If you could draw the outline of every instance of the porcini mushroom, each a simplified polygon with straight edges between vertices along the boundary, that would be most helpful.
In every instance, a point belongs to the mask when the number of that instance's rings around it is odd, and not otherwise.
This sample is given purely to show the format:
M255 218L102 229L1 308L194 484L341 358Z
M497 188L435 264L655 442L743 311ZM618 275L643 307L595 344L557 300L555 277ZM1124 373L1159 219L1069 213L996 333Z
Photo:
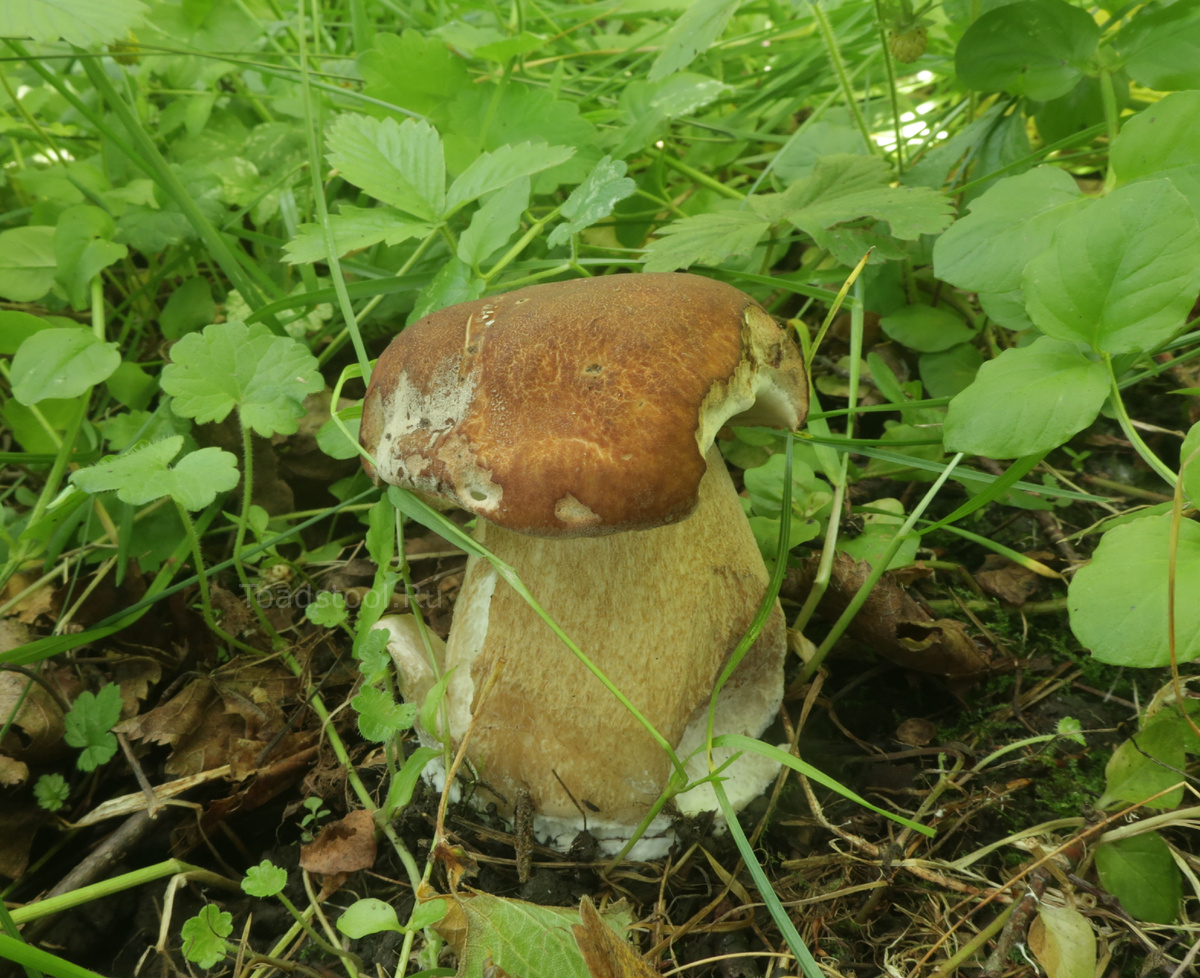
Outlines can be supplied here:
M377 362L364 402L361 439L376 464L363 463L374 479L450 500L477 516L476 539L513 567L544 608L682 756L704 743L707 706L717 677L749 624L767 588L768 574L714 438L726 423L795 429L806 417L807 383L799 351L770 315L750 297L722 282L687 274L628 274L539 285L442 309L400 332ZM564 848L584 824L576 802L586 807L588 828L612 849L623 843L659 796L671 773L667 754L483 559L470 558L441 665L454 671L447 688L450 736L457 742L474 716L468 751L486 797L509 816L519 796L531 801L538 835ZM786 643L779 605L720 695L716 731L757 736L771 723L781 701ZM775 771L774 765L747 754L726 772L726 790L736 808L757 796ZM397 626L392 648L411 690L429 687L429 667ZM711 788L705 785L675 798L685 815L716 808ZM481 707L475 697L500 658L506 665ZM708 773L701 755L688 770L696 777Z

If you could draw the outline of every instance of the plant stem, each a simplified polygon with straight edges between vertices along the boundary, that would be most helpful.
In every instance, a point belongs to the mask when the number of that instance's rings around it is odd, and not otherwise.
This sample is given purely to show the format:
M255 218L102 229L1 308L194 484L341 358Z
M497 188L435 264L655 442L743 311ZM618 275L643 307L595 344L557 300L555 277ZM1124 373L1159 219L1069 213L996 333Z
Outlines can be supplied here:
M853 116L863 138L867 153L878 155L880 149L871 138L868 126L856 99L830 23L818 0L809 0L809 6L812 12L828 56L838 78L847 105Z
M239 410L238 417L242 438L243 470L243 488L240 518L236 530L233 556L235 572L242 586L245 598L254 612L264 633L269 637L275 646L281 642L280 636L265 614L250 584L245 568L242 556L247 528L249 524L253 492L253 456L252 433L249 427L244 424Z
M1133 424L1122 399L1110 353L1104 351L1103 358L1109 374L1111 386L1110 399L1122 430L1140 457L1161 477L1173 488L1179 478L1166 464L1161 461L1145 443Z

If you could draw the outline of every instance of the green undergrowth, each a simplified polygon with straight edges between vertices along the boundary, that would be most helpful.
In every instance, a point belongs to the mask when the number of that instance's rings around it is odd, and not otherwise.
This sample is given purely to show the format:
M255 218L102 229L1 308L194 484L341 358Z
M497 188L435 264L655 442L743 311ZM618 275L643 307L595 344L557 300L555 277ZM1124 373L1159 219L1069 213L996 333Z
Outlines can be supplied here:
M1031 830L1046 851L1084 833L1086 888L1063 884L1040 920L1055 938L1072 933L1070 961L1037 952L1052 978L1089 974L1101 934L1086 902L1105 890L1161 935L1194 919L1189 768L1200 750L1191 680L1200 651L1200 321L1200 8L1191 3L1102 1L606 0L600 3L352 0L32 0L0 6L0 679L0 803L39 833L6 832L0 953L34 973L85 974L38 936L39 919L71 908L36 897L54 884L47 861L106 800L139 792L132 770L156 785L232 760L239 781L274 750L325 749L318 777L272 814L308 843L318 822L363 811L411 912L397 918L369 894L330 924L282 867L230 851L215 871L152 855L154 868L93 883L73 905L169 876L171 895L190 878L269 904L284 922L271 940L242 944L223 897L165 928L157 950L196 965L266 975L296 942L336 973L587 975L583 952L570 939L539 961L530 934L626 931L629 916L549 912L495 896L476 904L472 941L454 945L459 871L470 867L420 776L453 753L416 740L439 727L445 678L420 702L404 702L378 619L401 606L427 649L446 634L464 553L489 561L597 678L596 694L637 715L673 762L660 807L686 787L685 760L542 609L515 569L497 561L457 522L399 488L382 493L363 475L357 436L365 378L389 338L428 312L541 282L623 273L689 271L730 282L762 303L795 338L811 371L811 417L798 433L735 429L720 441L772 579L740 657L782 590L794 639L786 707L799 749L743 738L708 739L780 761L791 778L772 817L735 819L716 769L708 773L734 839L719 875L741 901L763 904L761 949L808 978L823 974L820 927L781 897L792 890L791 818L823 846L839 829L807 809L801 774L839 816L868 807L876 846L891 834L966 887L972 845ZM854 773L861 754L897 752L895 730L907 719L928 720L937 736L911 756L912 782L873 795ZM233 740L206 753L153 711L179 691L221 706ZM942 946L967 919L940 923L893 950L920 974L949 973L982 949ZM970 808L1012 772L1034 785L938 851L947 798ZM614 866L588 868L591 893L662 897ZM887 589L907 598L904 615L865 631L860 608ZM1016 717L1011 703L1048 675L1059 685ZM912 638L938 619L951 623L945 647ZM844 899L830 914L862 923Z

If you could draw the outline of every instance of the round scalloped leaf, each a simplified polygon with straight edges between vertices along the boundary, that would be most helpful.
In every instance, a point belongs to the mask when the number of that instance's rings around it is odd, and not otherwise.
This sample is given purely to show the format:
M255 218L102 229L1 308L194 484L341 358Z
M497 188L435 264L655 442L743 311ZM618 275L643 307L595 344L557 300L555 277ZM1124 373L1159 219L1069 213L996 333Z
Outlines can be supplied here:
M946 450L962 451L999 460L1044 452L1056 447L1093 422L1109 392L1109 378L1103 364L1087 359L1074 344L1043 337L1028 346L1003 351L999 357L982 365L974 382L951 401L943 428Z
M1068 606L1071 627L1077 638L1103 663L1144 668L1167 666L1170 662L1168 639L1168 574L1172 517L1169 513L1135 520L1105 533L1090 563L1078 571L1068 589ZM1190 519L1181 521L1175 564L1175 626L1177 662L1183 663L1200 657L1200 604L1194 598L1200 591L1200 525Z
M234 321L207 326L202 332L189 334L171 348L172 363L163 369L161 387L174 398L172 411L201 423L223 420L236 407L243 425L264 436L296 433L305 396L324 387L317 360L297 340L272 334L264 325Z
M1061 340L1088 342L1093 348L1115 354L1145 351L1170 338L1183 325L1200 291L1200 226L1185 197L1167 179L1125 185L1068 218L1056 229L1051 247L1028 263L1022 276L1027 308L1035 325L1045 333Z
M1014 3L992 9L981 15L965 33L956 50L955 63L959 79L970 88L982 91L1005 91L1037 101L1046 101L1065 95L1074 88L1094 57L1101 31L1088 13L1062 0L1020 0Z

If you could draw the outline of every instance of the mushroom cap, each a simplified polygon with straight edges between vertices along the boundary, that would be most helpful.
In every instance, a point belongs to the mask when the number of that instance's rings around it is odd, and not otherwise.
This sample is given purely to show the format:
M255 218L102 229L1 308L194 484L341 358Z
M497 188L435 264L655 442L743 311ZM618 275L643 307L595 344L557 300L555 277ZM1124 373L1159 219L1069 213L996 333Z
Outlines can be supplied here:
M363 462L371 478L441 497L509 530L538 535L585 536L664 525L687 517L695 507L707 449L726 422L794 429L803 422L807 408L807 383L801 356L793 342L758 303L732 286L700 276L667 273L618 275L545 284L451 306L422 318L399 334L380 357L365 397L360 438L376 463Z

